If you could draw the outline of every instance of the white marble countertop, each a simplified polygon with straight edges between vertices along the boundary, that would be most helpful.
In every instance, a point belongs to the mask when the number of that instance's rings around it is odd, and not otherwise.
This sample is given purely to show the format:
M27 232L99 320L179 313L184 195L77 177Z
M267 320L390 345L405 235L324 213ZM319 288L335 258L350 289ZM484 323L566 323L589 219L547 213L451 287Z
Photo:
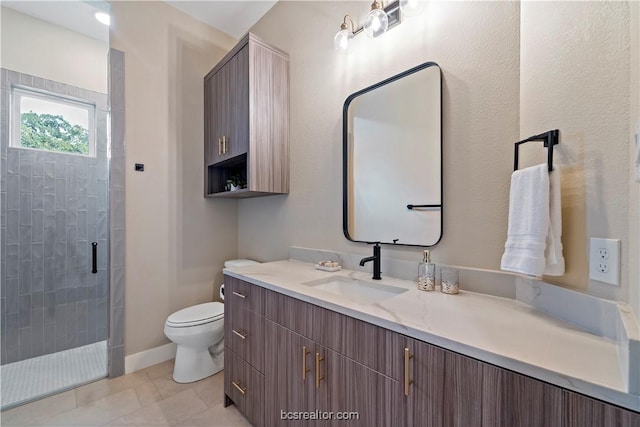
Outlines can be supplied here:
M511 299L464 291L456 295L419 291L411 281L383 277L382 281L372 281L369 274L344 269L333 273L315 270L313 264L295 261L278 261L252 266L224 269L224 273L277 292L344 314L450 350L627 408L640 412L640 397L626 392L615 341L579 329L541 312L528 305ZM320 290L303 283L334 276L345 276L404 288L408 290L375 304L362 304L329 292Z

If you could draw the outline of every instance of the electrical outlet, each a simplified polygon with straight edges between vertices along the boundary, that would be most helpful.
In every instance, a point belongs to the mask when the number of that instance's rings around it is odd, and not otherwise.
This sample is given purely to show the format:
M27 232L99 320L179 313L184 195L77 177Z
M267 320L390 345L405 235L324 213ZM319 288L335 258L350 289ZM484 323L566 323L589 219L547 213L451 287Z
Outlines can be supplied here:
M598 254L601 260L608 260L609 258L609 253L607 249L605 248L598 248Z
M590 238L590 278L594 280L616 285L620 285L620 240L616 239L612 239Z

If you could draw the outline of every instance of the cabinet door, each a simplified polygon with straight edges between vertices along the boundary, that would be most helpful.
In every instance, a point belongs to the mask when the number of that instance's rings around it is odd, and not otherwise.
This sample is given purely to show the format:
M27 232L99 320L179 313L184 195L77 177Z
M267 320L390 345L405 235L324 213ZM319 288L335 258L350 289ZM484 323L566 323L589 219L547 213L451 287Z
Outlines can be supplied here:
M207 182L206 167L212 162L214 146L213 142L216 138L213 133L213 118L214 110L212 109L212 105L214 97L213 88L214 87L213 76L204 79L204 148L205 170L205 183Z
M297 419L291 414L296 413L314 411L316 407L316 393L314 380L315 376L314 367L315 355L313 342L285 328L265 319L264 333L265 337L264 369L265 375L265 426L280 426L284 425L299 426L314 426L316 421Z
M435 346L415 340L407 338L406 348L409 352L408 356L403 355L403 368L406 372L402 381L403 394L407 411L407 426L440 426L445 425L443 416L445 367L445 351ZM407 387L406 376L409 382Z
M562 389L528 377L494 366L483 364L483 370L482 381L483 385L482 402L482 425L488 427L505 427L532 426L549 427L562 426Z
M246 45L229 61L225 67L228 71L228 107L225 125L225 129L224 158L232 158L247 153L249 145L249 45Z
M443 410L443 425L454 427L464 427L481 425L482 417L481 409L482 399L482 363L476 360L447 351L445 351L444 370L445 368L444 383Z
M209 110L207 117L209 124L208 138L209 142L209 164L215 164L225 159L225 156L222 149L222 137L225 133L226 126L225 122L227 114L225 105L228 101L229 70L226 66L219 69L217 73L211 76L208 90L209 96L208 104Z
M359 426L363 427L376 426L386 426L393 427L405 425L405 412L402 406L402 396L400 383L338 353L321 346L317 345L316 351L322 358L318 365L318 372L322 378L316 390L319 411L332 412L331 418L320 423L336 426Z
M640 427L640 413L627 410L568 391L563 391L563 407L564 421L563 425L567 427Z

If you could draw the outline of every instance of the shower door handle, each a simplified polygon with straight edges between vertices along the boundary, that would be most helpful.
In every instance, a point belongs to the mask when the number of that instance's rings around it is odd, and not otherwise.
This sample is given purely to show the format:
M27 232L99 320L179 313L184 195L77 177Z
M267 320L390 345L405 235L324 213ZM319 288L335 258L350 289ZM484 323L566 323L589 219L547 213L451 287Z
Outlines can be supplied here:
M97 247L98 243L96 242L92 242L92 269L91 273L96 275L97 271Z

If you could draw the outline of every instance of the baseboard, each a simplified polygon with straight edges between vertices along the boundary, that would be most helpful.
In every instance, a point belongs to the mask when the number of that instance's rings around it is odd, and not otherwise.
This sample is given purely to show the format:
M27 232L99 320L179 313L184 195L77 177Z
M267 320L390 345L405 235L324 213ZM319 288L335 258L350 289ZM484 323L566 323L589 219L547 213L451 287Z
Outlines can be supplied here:
M125 375L171 359L175 358L176 352L176 343L169 343L164 345L130 355L125 357Z

